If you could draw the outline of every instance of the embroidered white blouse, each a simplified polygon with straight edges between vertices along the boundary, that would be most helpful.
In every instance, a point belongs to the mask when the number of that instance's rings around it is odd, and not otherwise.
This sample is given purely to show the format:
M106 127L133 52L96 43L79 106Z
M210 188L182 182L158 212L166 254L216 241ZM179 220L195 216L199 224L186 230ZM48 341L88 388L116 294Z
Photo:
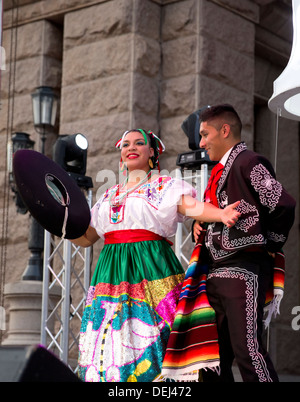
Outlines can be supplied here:
M189 184L183 180L177 179L167 176L161 176L161 177L144 184L139 187L134 191L126 196L124 202L119 206L112 206L109 201L111 196L116 192L116 186L107 190L93 207L91 211L91 226L95 228L100 237L104 239L104 234L115 230L138 229L146 229L167 238L175 235L178 222L182 222L188 218L177 212L177 206L180 201L182 195L189 195L196 198L196 190Z

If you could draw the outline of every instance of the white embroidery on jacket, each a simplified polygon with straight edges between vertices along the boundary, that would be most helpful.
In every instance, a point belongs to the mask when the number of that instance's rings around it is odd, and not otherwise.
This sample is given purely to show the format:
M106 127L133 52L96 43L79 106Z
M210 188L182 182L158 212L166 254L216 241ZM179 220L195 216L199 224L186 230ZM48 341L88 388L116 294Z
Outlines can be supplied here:
M259 214L258 210L256 206L249 203L242 199L237 209L241 214L241 216L235 226L237 230L238 229L244 232L245 233L247 233L251 227L255 226L258 221L259 223Z
M270 240L274 242L279 242L283 243L285 242L287 238L282 234L278 234L273 232L267 232L268 241L269 240Z
M271 174L262 164L257 164L252 170L250 174L251 182L252 185L259 195L260 200L262 204L270 209L270 212L274 211L275 208L281 196L282 192L282 186Z

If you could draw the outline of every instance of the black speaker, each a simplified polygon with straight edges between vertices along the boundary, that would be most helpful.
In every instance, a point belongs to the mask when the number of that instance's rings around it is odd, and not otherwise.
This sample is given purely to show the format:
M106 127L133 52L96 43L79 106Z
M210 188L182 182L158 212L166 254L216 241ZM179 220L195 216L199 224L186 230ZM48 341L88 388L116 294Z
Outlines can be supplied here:
M53 354L40 345L35 346L4 346L0 347L0 382L81 382L81 380L61 361Z

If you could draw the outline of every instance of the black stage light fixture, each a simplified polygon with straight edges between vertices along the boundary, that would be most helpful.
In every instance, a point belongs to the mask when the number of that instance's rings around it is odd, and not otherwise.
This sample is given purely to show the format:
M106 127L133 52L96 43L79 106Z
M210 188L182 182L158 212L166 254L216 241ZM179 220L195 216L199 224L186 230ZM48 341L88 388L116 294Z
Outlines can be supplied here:
M68 172L76 173L81 175L85 175L86 171L87 153L88 146L88 142L86 138L83 134L78 133L71 135L60 135L54 145L53 150L53 160Z
M191 150L190 152L182 153L177 156L177 160L176 165L181 167L182 169L184 168L191 169L199 167L201 164L214 165L215 163L210 160L205 150L199 146L200 144L201 137L199 132L200 128L200 121L199 117L202 112L209 107L208 105L189 115L183 122L181 126L182 129L188 138L188 145Z
M210 106L206 106L189 115L184 121L181 126L182 129L188 138L188 142L189 148L192 150L196 150L201 148L199 146L200 142L200 136L199 132L200 126L199 116L202 111L209 107Z
M85 136L81 133L77 133L72 135L60 135L55 143L53 147L53 161L55 162L68 172L70 176L74 178L79 186L87 189L93 187L92 181L90 177L85 176L86 170L87 158L88 142Z

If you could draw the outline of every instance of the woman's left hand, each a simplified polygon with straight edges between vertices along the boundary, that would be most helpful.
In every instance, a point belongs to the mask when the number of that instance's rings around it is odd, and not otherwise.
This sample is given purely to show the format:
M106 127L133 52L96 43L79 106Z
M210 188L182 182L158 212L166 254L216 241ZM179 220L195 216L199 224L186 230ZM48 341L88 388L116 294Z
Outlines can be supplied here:
M229 205L223 209L222 208L221 217L222 221L226 226L230 228L235 225L241 214L236 209L240 203L240 201L238 201L234 203Z

